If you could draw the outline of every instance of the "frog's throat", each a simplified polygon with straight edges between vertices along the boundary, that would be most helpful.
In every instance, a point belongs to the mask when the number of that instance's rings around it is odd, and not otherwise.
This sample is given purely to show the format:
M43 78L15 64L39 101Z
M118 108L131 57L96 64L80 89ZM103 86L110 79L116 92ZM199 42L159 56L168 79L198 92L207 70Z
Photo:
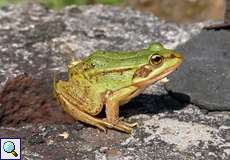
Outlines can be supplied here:
M182 64L182 61L180 62L177 64L176 64L173 66L167 69L163 72L159 74L148 80L140 82L134 83L133 86L135 86L139 88L144 88L149 85L155 83L160 80L171 74L173 72Z

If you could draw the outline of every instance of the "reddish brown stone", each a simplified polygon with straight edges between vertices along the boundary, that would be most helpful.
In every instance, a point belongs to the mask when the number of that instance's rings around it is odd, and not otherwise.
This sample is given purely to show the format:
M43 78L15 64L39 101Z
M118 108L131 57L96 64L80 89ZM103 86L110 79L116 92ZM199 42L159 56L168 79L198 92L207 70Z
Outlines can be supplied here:
M52 88L52 84L36 79L30 78L32 77L25 75L20 75L13 79L7 81L0 94L0 125L4 126L8 125L9 126L16 126L24 124L33 123L72 123L75 121L68 115L67 115L59 105L53 93Z

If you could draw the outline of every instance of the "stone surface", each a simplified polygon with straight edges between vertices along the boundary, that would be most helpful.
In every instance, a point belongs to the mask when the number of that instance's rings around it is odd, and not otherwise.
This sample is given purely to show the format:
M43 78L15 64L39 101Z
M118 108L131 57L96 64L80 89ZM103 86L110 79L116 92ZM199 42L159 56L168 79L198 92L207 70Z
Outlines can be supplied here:
M170 79L172 80L167 85L167 89L177 93L182 93L188 95L192 103L209 110L230 110L230 51L230 31L202 31L202 33L197 36L193 38L185 44L178 47L177 49L183 53L185 57L185 60L182 66L178 71L176 75L175 73ZM178 96L178 94L173 95L183 101L183 96Z
M52 87L46 87L51 84L40 80L36 80L26 75L20 75L14 79L7 81L0 95L0 126L11 126L16 127L25 124L32 123L36 124L37 123L50 123L54 124L56 123L60 124L64 123L69 124L75 122L69 115L65 113L61 107L60 108L56 99L53 95Z
M155 114L140 114L127 118L131 121L139 121L139 126L132 135L129 135L115 131L109 130L107 133L101 132L97 129L77 123L70 125L29 125L15 129L0 127L0 137L20 137L23 141L23 156L25 160L34 159L78 159L94 159L98 160L111 159L119 159L123 160L130 159L144 160L157 159L161 160L170 159L182 160L215 159L228 160L230 157L230 127L226 123L229 119L230 113L217 113L207 114L200 112L200 109L192 105L189 105L183 109ZM63 136L67 133L67 137Z
M179 101L168 94L166 90L160 84L151 86L142 94L123 107L120 114L127 121L137 121L139 125L131 136L114 130L108 130L107 134L91 126L77 122L73 123L69 116L63 113L54 98L52 92L53 72L66 72L66 65L70 60L72 55L81 58L88 55L96 49L117 50L133 50L147 46L149 41L162 41L166 46L174 48L200 32L205 23L180 26L162 21L150 14L144 14L135 10L101 6L81 7L70 7L58 12L53 11L39 5L31 4L29 5L5 8L0 11L0 79L2 87L0 89L0 137L18 137L22 139L23 156L25 160L34 159L96 159L100 160L107 159L174 159L178 160L185 159L221 159L226 160L230 159L229 112L209 112L205 110L201 110L196 106ZM188 99L188 95L180 94ZM65 73L59 77L65 78ZM24 73L25 72L29 75L18 75Z

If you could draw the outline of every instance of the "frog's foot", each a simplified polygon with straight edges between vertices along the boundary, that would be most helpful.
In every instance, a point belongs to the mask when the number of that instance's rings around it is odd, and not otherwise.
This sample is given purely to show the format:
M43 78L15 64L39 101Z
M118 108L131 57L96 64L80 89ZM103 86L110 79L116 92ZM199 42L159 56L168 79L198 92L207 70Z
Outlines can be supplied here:
M138 123L137 122L129 123L122 120L126 119L124 117L120 117L119 120L120 122L128 126L133 128L134 127L138 126Z
M131 134L133 132L133 128L125 124L121 121L117 123L118 124L113 125L113 128L117 130L118 130Z
M105 124L103 125L105 125L109 128L111 128L122 131L128 133L132 133L134 127L138 126L138 123L137 122L131 123L129 123L122 120L125 118L121 117L120 117L118 121L110 122L105 118L101 119L103 120Z
M92 117L94 120L95 118L95 120L91 122L91 124L97 127L105 132L106 132L106 128L109 128L121 131L127 133L131 134L133 131L133 127L137 126L137 123L129 123L121 121L117 122L119 123L114 124L107 121L108 120L99 119Z
M135 123L130 123L122 121L119 121L115 124L113 124L113 128L130 134L133 132L133 127L137 126L139 124Z
M130 123L122 121L119 122L122 123L122 124L132 128L138 126L138 123L136 122Z

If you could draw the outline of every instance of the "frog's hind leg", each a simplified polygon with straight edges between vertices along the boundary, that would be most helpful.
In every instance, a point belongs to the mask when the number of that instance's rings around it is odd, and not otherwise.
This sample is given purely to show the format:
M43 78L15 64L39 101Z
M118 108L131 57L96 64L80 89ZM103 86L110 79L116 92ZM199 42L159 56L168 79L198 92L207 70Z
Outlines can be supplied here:
M99 119L95 118L87 113L86 113L82 111L77 107L72 104L66 99L61 95L59 95L59 99L63 105L64 107L65 105L64 109L66 112L70 114L73 118L82 122L84 122L91 125L95 126L99 128L105 132L106 132L106 129L103 124L102 126Z
M80 107L78 103L74 103L75 101L70 95L71 89L73 88L69 82L63 81L58 81L57 83L55 79L54 81L54 93L62 107L63 107L64 111L71 115L74 119L90 124L99 128L104 131L106 131L106 128L100 123L99 119L95 118L87 113L81 110L82 107L83 108L82 104Z
M92 109L100 110L101 108L96 105L101 105L99 104L91 104L85 97L84 101L80 101L79 95L77 95L81 93L76 94L73 90L79 90L79 88L74 88L74 86L69 82L64 81L60 81L56 83L54 83L54 88L55 94L65 111L68 113L75 119L83 122L97 127L106 132L106 128L111 128L122 131L127 133L131 133L132 131L132 126L124 123L121 123L114 125L113 121L110 121L101 119L94 117L95 113L100 113L98 112L93 112L89 113L84 109L88 108L88 110L92 111ZM72 96L73 94L75 97L74 99ZM112 107L114 106L109 106Z
M81 121L83 122L97 127L105 132L106 132L106 128L113 128L124 132L131 133L132 129L132 128L121 126L123 125L118 125L114 126L113 124L108 122L108 121L97 118L96 118L85 112L80 110L79 107L77 107L68 101L63 95L59 94L58 96L59 100L62 104L64 107L65 105L64 110L77 120Z

